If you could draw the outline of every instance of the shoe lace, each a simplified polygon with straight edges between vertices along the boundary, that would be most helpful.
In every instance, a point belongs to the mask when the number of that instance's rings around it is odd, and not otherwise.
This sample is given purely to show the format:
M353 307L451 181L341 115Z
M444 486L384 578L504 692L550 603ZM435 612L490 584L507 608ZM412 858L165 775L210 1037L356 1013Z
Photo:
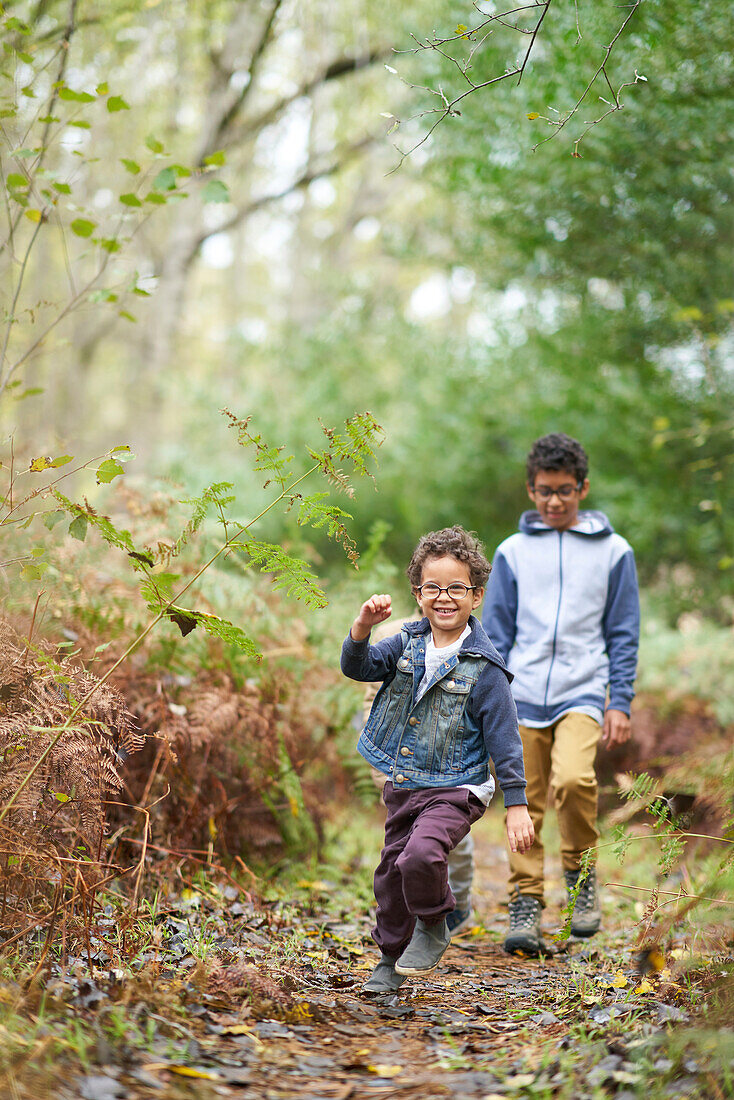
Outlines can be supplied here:
M526 895L519 895L510 902L510 916L512 925L519 926L535 923L539 906L539 902L534 897Z

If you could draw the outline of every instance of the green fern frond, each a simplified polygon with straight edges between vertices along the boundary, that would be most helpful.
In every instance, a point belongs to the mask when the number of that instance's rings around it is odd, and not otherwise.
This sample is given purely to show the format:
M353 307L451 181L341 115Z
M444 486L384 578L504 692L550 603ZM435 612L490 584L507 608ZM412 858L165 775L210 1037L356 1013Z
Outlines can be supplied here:
M254 435L249 428L250 416L243 420L238 418L227 409L222 409L223 414L231 421L230 425L238 430L238 443L243 447L251 446L255 448L256 456L254 465L257 471L270 473L270 477L265 481L263 489L273 481L284 491L291 477L288 467L293 460L293 455L283 456L284 447L277 447L269 446L263 439L261 435Z
M269 572L274 574L274 588L283 590L297 599L302 600L310 607L321 608L327 605L325 594L318 584L316 575L310 571L309 565L306 561L289 555L280 545L265 543L251 537L231 545L245 552L250 559L249 563L259 568L261 572Z
M84 507L70 500L57 490L53 489L53 496L67 513L77 518L83 519L97 530L105 541L110 545L124 551L130 555L135 563L134 568L142 568L146 564L153 564L150 555L138 550L135 546L129 531L117 528L108 517L97 513L85 502Z
M350 461L359 477L366 475L374 479L367 466L368 461L374 460L374 449L381 441L375 442L376 436L383 431L371 413L365 412L356 415L345 421L344 432L340 433L333 429L328 428L320 421L322 429L329 442L329 447L323 451L308 448L308 453L318 464L327 481L351 497L353 492L349 479L342 469L337 468L336 462Z
M222 512L237 498L228 491L234 487L232 482L216 482L205 488L201 494L197 497L183 499L181 503L193 507L193 512L188 522L172 546L164 546L157 556L160 561L167 561L178 556L193 536L199 529L213 508L219 508Z
M350 514L337 506L322 503L328 498L328 493L318 493L308 497L302 498L298 513L297 522L299 526L307 525L317 529L326 527L327 533L329 538L343 545L348 558L355 565L358 558L356 544L350 537L344 522L353 518Z

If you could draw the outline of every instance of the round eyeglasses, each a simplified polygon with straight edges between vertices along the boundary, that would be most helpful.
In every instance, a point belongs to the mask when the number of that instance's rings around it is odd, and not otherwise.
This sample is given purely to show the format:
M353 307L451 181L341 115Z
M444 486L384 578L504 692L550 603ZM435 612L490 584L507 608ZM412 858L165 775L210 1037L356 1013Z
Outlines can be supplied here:
M583 486L583 482L579 481L576 485L565 485L555 488L543 485L537 487L533 486L530 491L544 500L549 500L552 496L556 495L563 499L567 499L571 497L573 493L581 490Z
M444 588L433 582L428 582L415 588L423 598L432 599L438 598L442 592L446 592L450 598L457 600L464 599L470 590L478 586L468 586L462 583L456 582Z

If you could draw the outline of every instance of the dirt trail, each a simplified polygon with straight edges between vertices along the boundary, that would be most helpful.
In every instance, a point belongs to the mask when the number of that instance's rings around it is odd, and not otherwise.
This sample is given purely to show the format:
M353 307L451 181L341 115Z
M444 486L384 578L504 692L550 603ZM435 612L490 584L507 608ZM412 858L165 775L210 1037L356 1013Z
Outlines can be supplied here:
M146 1049L100 1047L97 1067L76 1081L77 1095L89 1100L234 1096L288 1100L295 1097L330 1100L369 1097L488 1099L502 1095L589 1098L600 1088L630 1100L643 1085L667 1029L688 1019L672 984L642 983L634 968L633 930L615 921L613 901L602 934L589 942L572 942L542 959L511 958L503 953L505 862L495 823L481 822L477 831L476 926L453 942L439 968L426 979L410 981L394 996L365 996L360 987L377 959L371 940L369 913L322 911L317 899L306 910L275 904L256 906L225 890L220 912L204 900L185 918L188 928L208 929L210 948L198 962L182 918L169 908L166 950L154 955L122 994L130 1018L149 1025ZM707 1096L705 1071L689 1059L688 1070L658 1057L657 1079L670 1081L665 1096ZM551 865L551 893L545 928L559 924L560 878ZM314 884L314 898L329 892L329 884Z

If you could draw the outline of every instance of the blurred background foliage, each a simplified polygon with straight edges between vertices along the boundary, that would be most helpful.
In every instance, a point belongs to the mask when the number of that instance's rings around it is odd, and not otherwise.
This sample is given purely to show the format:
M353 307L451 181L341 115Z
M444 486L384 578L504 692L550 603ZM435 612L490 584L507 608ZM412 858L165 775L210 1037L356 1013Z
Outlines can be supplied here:
M411 0L389 11L367 0L197 0L37 0L3 4L2 165L6 188L3 276L2 432L19 455L95 453L126 442L138 457L124 477L139 492L184 495L214 480L232 480L245 511L259 499L262 481L231 455L219 409L253 415L257 431L294 451L318 437L317 417L329 425L368 408L386 430L375 484L349 503L356 540L387 562L404 562L420 532L458 521L478 532L491 552L525 507L524 456L536 435L559 429L581 438L591 457L591 506L603 509L635 548L642 579L669 624L691 610L731 623L734 567L731 495L732 406L732 25L724 4L642 0L606 66L612 88L645 77L619 93L623 108L584 132L611 93L601 80L560 132L547 122L576 104L620 23L619 8L607 2L577 12L570 3L551 7L523 78L474 92L408 158L400 157L428 132L439 88L450 98L468 87L460 66L474 42L453 32L478 20L473 6ZM501 73L519 57L518 34L501 24L471 60L475 84ZM264 533L306 552L337 587L346 566L329 545L302 546L283 520ZM433 35L455 40L441 52L419 46Z

